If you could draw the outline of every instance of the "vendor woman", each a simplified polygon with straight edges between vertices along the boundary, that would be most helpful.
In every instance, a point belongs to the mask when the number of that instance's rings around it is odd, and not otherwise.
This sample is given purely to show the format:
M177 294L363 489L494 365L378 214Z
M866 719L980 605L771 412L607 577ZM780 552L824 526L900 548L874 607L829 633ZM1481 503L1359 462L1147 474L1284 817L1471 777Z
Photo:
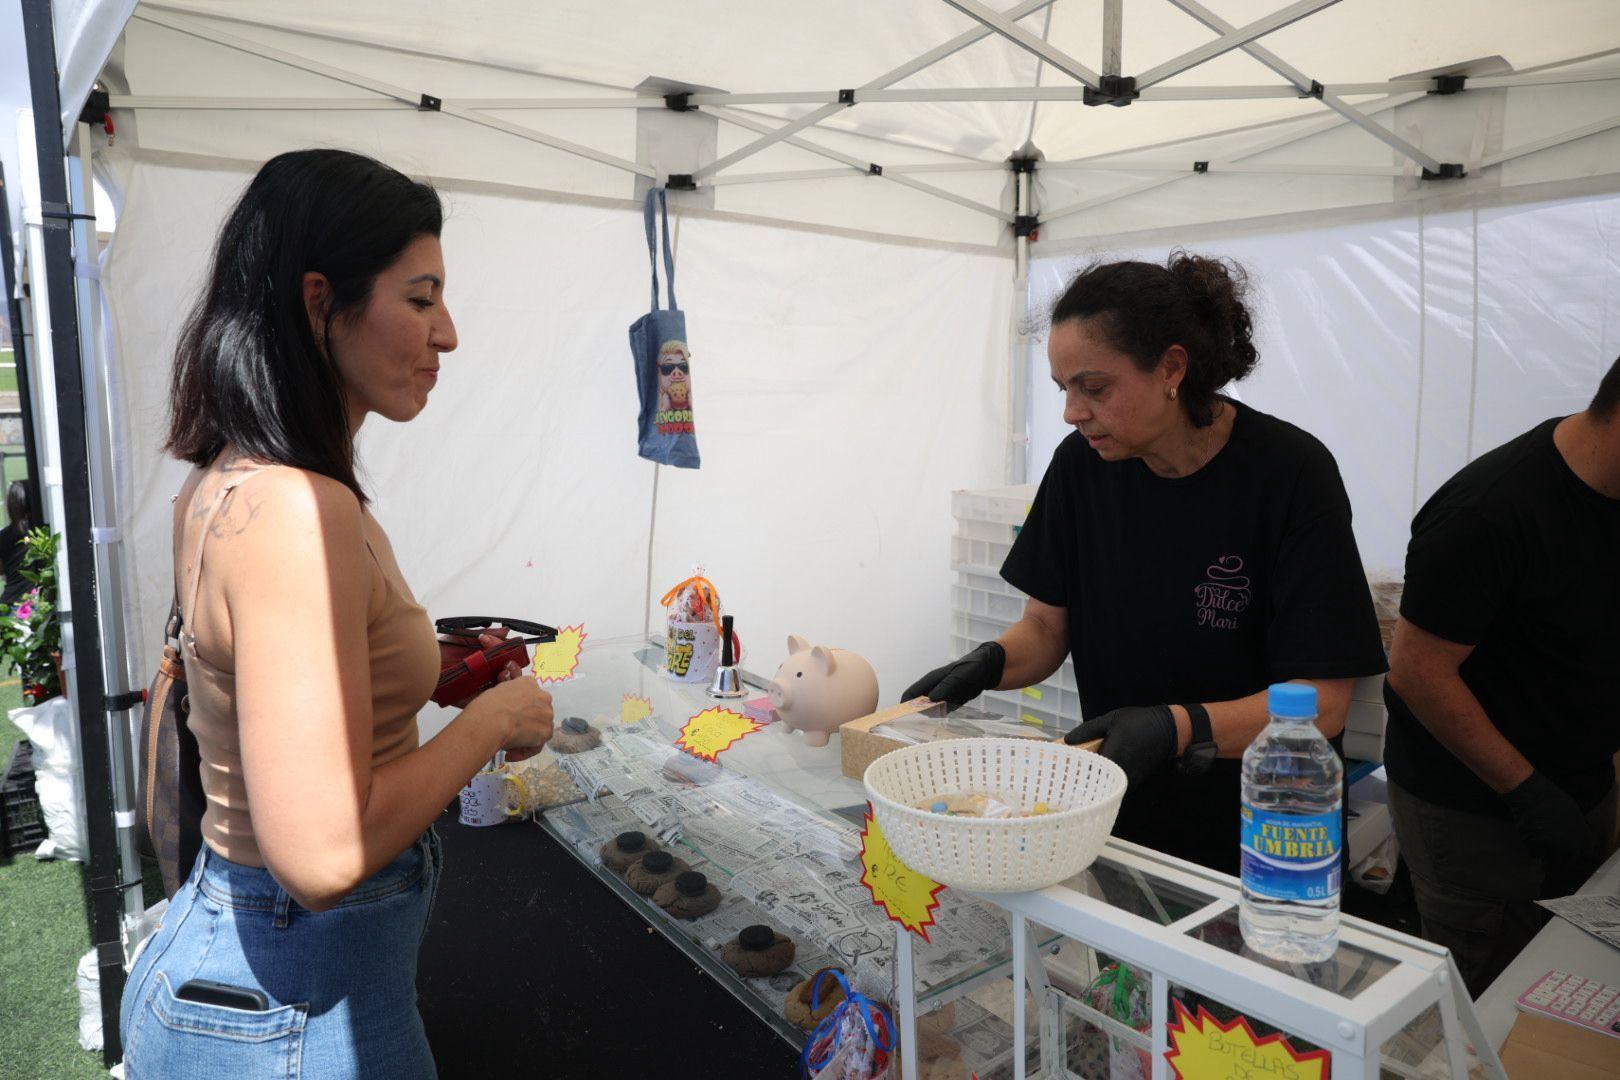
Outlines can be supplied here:
M1016 689L1042 682L1072 654L1085 721L1065 737L1072 744L1102 737L1101 753L1122 765L1129 785L1113 835L1228 873L1238 872L1240 756L1267 722L1266 688L1280 681L1304 681L1318 688L1319 728L1332 739L1344 729L1353 681L1387 670L1374 610L1351 526L1351 509L1335 460L1321 442L1300 428L1221 395L1222 387L1249 374L1257 360L1242 268L1219 260L1176 252L1165 266L1131 261L1095 265L1079 274L1053 307L1048 352L1051 376L1064 397L1064 421L1075 428L1056 451L1001 575L1029 596L1022 619L1003 635L917 681L905 694L961 704L989 689Z

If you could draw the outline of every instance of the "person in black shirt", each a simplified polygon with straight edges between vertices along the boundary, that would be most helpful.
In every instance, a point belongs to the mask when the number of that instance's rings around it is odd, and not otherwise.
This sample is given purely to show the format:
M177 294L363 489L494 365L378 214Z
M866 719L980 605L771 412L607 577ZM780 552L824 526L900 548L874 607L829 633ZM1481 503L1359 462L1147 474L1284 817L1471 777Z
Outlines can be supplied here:
M1064 420L1078 429L1058 447L1001 575L1029 596L1023 618L1004 635L916 682L905 694L960 704L988 689L1028 687L1050 676L1072 653L1085 721L1066 736L1071 744L1103 737L1101 752L1123 766L1130 784L1113 834L1227 873L1237 873L1239 858L1240 756L1267 722L1266 689L1276 681L1305 680L1318 687L1321 729L1332 738L1342 732L1354 679L1386 670L1375 612L1351 528L1351 509L1335 461L1321 442L1299 428L1220 395L1227 382L1245 377L1257 361L1240 267L1179 252L1164 266L1131 261L1094 266L1080 274L1054 306L1048 352L1051 375L1065 396Z
M23 538L32 527L29 516L29 491L24 481L19 480L12 483L7 491L6 502L9 524L0 531L0 569L5 579L4 587L0 594L0 608L8 611L34 587L20 572L27 552Z
M1424 936L1451 949L1472 994L1482 993L1549 917L1533 901L1574 892L1613 845L1616 808L1614 753L1620 749L1620 364L1617 359L1586 412L1550 420L1470 463L1440 488L1416 516L1407 555L1406 579L1385 693L1389 716L1385 755L1396 833L1412 875Z

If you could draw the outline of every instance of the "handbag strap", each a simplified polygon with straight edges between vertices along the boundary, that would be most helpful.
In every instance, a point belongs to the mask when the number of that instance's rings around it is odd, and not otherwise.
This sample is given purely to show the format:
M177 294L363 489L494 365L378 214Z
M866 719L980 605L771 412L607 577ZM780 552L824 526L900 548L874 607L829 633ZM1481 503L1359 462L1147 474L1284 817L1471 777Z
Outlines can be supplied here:
M527 643L548 643L556 640L557 629L532 621L505 617L463 616L439 618L435 623L435 631L440 634L474 638L496 625L530 636Z
M666 188L653 188L648 191L644 206L644 222L651 266L651 309L656 312L659 307L659 283L657 263L657 224L654 213L654 201L658 202L662 216L662 247L668 287L669 309L674 311L677 307L674 278L675 274L673 256L670 242Z

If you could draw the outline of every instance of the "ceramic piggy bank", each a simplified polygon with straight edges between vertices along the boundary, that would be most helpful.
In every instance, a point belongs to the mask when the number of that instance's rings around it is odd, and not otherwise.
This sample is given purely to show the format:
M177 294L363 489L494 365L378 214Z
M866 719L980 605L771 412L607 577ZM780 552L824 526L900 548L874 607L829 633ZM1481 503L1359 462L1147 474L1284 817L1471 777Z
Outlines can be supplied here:
M874 712L879 699L879 686L874 670L866 660L857 654L844 649L815 646L794 634L788 641L789 656L779 669L769 687L770 699L786 730L804 732L806 745L821 747L828 744L829 736L843 724Z

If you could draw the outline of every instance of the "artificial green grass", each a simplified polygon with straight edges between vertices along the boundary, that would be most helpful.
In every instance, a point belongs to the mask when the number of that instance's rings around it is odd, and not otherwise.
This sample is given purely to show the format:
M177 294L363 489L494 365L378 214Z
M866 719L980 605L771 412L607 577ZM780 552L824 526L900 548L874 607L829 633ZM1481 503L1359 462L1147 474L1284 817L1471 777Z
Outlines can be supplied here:
M84 899L82 864L36 860L31 853L21 853L9 860L0 859L0 1076L12 1080L74 1080L106 1077L99 1052L82 1051L78 1044L78 999L75 983L76 964L91 944ZM0 768L9 761L14 744L22 735L8 719L0 719ZM0 686L0 710L9 710L22 704L19 685Z
M10 348L2 348L0 352L0 392L14 392L18 389L14 359L14 351Z

